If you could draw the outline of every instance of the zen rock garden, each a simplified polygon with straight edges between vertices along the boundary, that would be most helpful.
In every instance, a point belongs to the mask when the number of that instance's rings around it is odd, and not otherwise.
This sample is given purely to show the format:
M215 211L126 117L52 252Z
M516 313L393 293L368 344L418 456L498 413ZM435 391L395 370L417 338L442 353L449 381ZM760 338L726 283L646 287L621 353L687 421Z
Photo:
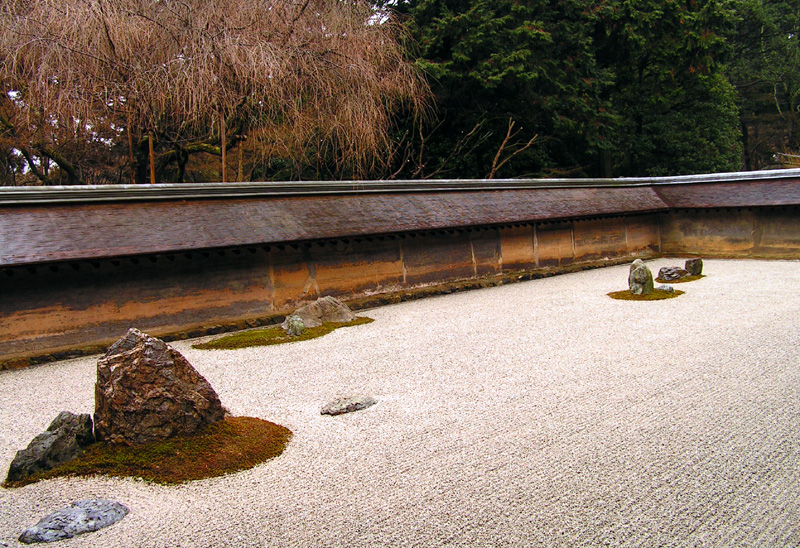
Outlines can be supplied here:
M174 438L193 436L230 416L211 385L180 353L159 339L131 327L97 362L94 416L61 412L44 431L35 437L26 448L18 451L9 468L5 486L21 485L40 474L75 460L97 441L114 446L136 447ZM23 543L50 542L101 529L117 522L125 517L129 510L121 503L99 499L79 501L48 516L23 532L19 539ZM348 307L332 297L324 297L299 309L287 318L282 327L291 334L328 322L349 322L357 318ZM321 415L337 415L362 410L378 403L372 397L336 398L321 408ZM284 429L286 442L292 433Z

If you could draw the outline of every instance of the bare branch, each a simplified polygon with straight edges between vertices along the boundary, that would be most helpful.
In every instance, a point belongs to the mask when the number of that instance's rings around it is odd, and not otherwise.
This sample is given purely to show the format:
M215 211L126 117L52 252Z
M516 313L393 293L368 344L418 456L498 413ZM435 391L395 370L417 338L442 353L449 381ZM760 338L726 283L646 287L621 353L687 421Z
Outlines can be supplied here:
M519 154L532 146L538 140L538 134L533 136L526 144L520 146L521 142L511 146L519 147L507 157L500 161L500 159L510 139L511 139L518 135L520 130L512 133L515 123L512 118L509 118L507 133L503 141L498 149L493 161L492 167L489 174L487 176L488 179L493 179L499 169L509 161Z

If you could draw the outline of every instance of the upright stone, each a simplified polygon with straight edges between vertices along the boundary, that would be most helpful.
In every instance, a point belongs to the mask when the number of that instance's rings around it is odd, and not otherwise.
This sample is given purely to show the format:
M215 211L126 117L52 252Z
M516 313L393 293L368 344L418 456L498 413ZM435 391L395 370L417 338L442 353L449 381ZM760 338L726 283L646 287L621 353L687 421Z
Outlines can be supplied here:
M703 266L703 260L699 258L685 260L685 270L692 276L698 276L702 274Z
M654 289L654 282L652 273L646 265L642 264L631 271L629 275L629 286L631 294L640 295L646 295L652 293Z
M35 473L50 470L61 464L71 461L82 453L84 449L95 441L94 435L92 431L92 420L90 414L83 414L77 415L63 410L52 422L46 431L36 436L25 449L18 451L9 468L7 482L20 481Z
M356 317L354 313L345 304L333 297L329 296L325 296L296 310L290 317L297 316L303 321L305 328L309 328L319 326L326 322L348 322L353 321ZM289 326L288 317L280 326L286 331Z
M131 328L124 337L111 346L105 356L98 361L95 394L95 434L98 441L135 445L161 440L180 434L192 434L205 425L217 422L224 418L225 412L217 395L206 379L196 371L182 355L161 340Z

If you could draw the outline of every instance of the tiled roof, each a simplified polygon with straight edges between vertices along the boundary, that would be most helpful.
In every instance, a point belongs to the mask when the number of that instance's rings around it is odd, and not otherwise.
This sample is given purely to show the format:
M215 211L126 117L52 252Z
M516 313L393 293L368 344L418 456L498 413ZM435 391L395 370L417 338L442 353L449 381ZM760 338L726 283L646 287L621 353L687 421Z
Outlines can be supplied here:
M0 267L230 247L263 245L386 234L665 211L671 208L704 208L800 205L800 169L775 172L650 179L495 181L455 181L412 183L298 183L288 184L253 183L142 187L129 187L0 189Z

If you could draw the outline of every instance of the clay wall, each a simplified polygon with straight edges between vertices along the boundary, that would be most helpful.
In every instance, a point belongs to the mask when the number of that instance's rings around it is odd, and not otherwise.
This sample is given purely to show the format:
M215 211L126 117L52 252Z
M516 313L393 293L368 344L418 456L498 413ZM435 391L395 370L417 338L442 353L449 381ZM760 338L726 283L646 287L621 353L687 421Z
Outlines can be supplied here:
M664 255L715 257L800 259L800 169L770 172L718 174L659 179L390 182L323 184L162 185L130 187L0 189L0 370L71 355L101 351L132 326L165 338L189 337L274 323L303 303L330 294L361 308L454 290L497 284Z
M661 246L663 254L674 255L696 255L708 257L733 258L800 259L800 210L797 206L782 207L704 209L674 209L661 215Z
M405 295L468 280L493 280L499 284L522 273L550 274L571 269L616 263L659 254L658 213L580 220L455 229L262 246L59 263L2 269L3 293L14 297L0 300L0 363L7 367L27 365L32 357L58 356L79 349L84 352L99 351L133 326L159 336L192 336L269 323L297 307L301 303L327 294L346 300L360 299L368 304L371 296Z

